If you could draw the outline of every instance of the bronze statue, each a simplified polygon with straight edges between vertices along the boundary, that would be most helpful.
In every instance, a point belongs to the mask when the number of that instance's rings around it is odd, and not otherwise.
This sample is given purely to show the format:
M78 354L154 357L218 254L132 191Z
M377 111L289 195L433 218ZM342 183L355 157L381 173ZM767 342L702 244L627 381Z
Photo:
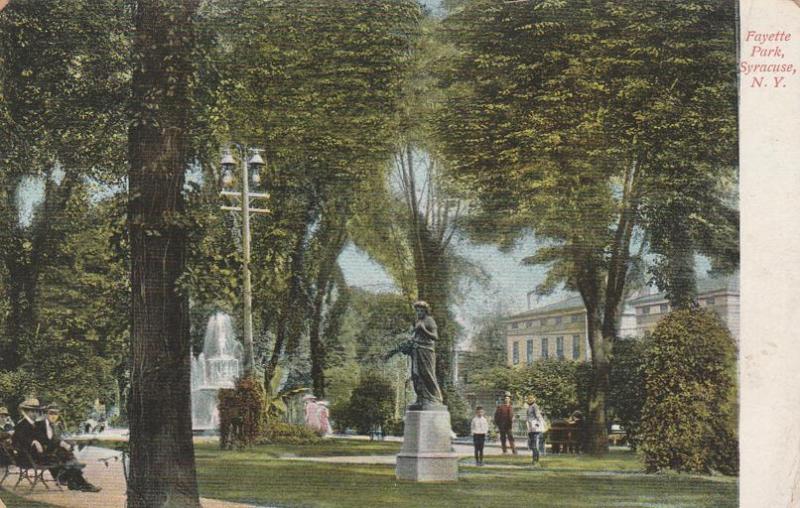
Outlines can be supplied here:
M441 392L436 378L435 367L435 343L438 338L437 326L433 318L430 314L430 307L425 301L418 301L414 305L417 316L411 339L401 344L385 356L388 358L399 352L408 355L411 359L411 376L417 399L408 409L417 410L438 409L443 407Z

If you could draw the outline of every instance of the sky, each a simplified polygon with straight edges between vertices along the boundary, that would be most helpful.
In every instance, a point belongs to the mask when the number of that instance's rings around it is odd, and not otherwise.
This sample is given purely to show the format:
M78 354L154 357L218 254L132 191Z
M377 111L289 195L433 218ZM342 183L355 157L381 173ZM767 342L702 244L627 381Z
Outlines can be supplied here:
M535 251L536 243L532 237L526 239L510 253L501 253L496 247L485 245L477 245L464 241L458 247L458 252L482 267L489 277L488 285L484 286L474 284L467 288L462 296L464 301L453 308L457 321L463 326L465 334L460 348L469 349L469 336L475 332L476 321L482 316L495 309L511 314L527 310L527 293L535 288L544 278L546 268L539 266L535 267L523 266L521 260ZM339 261L348 285L372 291L398 291L391 279L381 266L370 259L368 255L350 243L340 256ZM531 302L534 306L551 303L565 297L565 292L558 292Z

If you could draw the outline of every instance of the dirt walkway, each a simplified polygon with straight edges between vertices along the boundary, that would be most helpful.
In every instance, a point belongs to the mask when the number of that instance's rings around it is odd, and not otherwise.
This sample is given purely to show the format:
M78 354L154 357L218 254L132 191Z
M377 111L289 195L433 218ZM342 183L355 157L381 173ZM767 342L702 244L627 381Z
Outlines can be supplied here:
M84 508L88 507L121 508L125 506L125 493L126 485L119 453L108 449L93 447L88 447L83 450L76 452L77 459L87 464L84 471L86 479L103 489L98 493L88 493L66 490L60 491L53 486L48 490L38 484L34 491L29 493L29 485L24 479L17 489L12 489L17 478L12 475L5 480L3 488L23 498L65 508ZM204 508L251 508L253 506L223 501L203 498L201 502ZM0 490L0 498L2 498L3 490ZM49 473L44 474L49 478Z

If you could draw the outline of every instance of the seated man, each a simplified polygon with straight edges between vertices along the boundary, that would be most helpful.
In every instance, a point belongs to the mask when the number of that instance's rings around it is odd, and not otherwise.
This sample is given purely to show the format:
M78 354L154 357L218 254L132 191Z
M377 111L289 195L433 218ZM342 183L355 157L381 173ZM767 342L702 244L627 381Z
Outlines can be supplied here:
M34 440L32 444L38 455L44 457L47 462L62 464L50 470L51 474L61 482L66 484L70 490L79 490L87 492L99 492L101 489L86 481L82 473L83 464L77 461L72 451L72 446L61 439L61 431L58 422L60 415L60 408L54 404L47 407L47 415L44 420L35 422L35 431Z
M32 398L24 401L18 407L19 411L22 417L15 426L12 438L12 442L15 449L20 450L25 450L31 452L31 448L35 439L35 416L40 406L38 399Z
M13 422L10 417L9 413L6 407L0 406L0 433L12 433L14 426Z

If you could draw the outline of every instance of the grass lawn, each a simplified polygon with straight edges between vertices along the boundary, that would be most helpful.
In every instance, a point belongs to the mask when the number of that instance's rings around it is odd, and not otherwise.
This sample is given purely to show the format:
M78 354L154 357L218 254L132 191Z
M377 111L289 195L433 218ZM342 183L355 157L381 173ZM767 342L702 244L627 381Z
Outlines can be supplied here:
M278 460L277 456L365 455L395 453L400 443L377 443L331 440L322 445L302 447L267 445L244 452L222 452L210 445L196 446L199 484L202 496L263 505L302 507L362 507L381 506L414 507L531 506L554 507L665 507L669 506L721 508L737 506L737 478L703 477L673 474L657 475L640 474L641 463L633 452L616 451L603 458L559 456L544 457L545 468L532 469L526 465L526 456L487 457L487 466L480 468L461 463L459 482L444 484L422 484L396 481L393 466L377 465L360 465Z

